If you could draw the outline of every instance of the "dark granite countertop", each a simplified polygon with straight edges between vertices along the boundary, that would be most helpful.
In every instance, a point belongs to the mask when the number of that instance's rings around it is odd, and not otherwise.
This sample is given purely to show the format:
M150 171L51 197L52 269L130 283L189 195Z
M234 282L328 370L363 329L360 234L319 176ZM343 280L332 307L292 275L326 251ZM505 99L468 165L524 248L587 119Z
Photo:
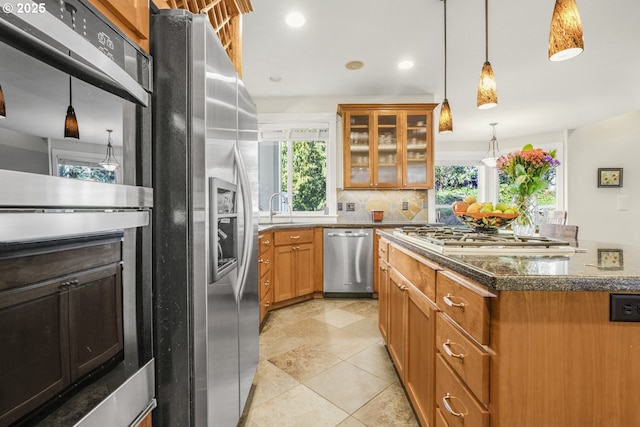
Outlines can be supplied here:
M395 237L389 232L378 230L379 234L391 241L439 264L474 280L495 291L579 291L640 292L640 246L636 246L590 241L579 241L576 253L567 255L534 255L524 254L504 255L466 254L444 255L415 245Z
M327 223L308 222L308 223L303 222L281 223L267 223L259 224L259 231L264 231L295 228L375 228L393 228L411 225L422 225L427 223L407 222L409 221L401 222L384 222L386 221L378 222L368 221L366 222L349 222Z

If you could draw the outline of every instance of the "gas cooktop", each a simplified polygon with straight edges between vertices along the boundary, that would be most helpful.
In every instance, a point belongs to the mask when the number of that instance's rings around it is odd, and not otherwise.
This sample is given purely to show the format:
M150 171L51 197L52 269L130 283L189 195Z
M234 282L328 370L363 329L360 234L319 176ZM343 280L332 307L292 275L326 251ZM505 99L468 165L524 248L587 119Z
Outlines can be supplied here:
M406 226L394 229L393 235L401 239L431 250L444 254L545 254L550 255L575 253L575 249L566 241L540 236L521 236L508 232L501 232L490 234L478 232L466 227L450 226L438 224L428 224L419 226Z

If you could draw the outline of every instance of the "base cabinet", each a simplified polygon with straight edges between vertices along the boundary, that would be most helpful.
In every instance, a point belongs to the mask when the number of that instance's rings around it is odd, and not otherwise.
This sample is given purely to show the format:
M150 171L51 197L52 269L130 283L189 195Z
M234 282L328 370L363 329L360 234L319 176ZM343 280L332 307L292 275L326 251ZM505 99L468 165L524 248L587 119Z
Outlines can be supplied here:
M313 294L314 288L314 250L313 229L306 229L302 230L280 230L274 232L275 247L274 252L274 302L282 302L296 297Z
M260 300L260 324L263 320L270 309L273 303L273 263L274 259L273 242L273 232L265 232L259 234L258 239L259 250L258 263L258 275L259 279L258 283Z
M387 347L401 379L404 381L404 375L406 344L407 320L407 302L408 296L407 291L408 287L404 283L403 279L396 271L392 270L389 276L389 294L388 303L389 323L387 335Z

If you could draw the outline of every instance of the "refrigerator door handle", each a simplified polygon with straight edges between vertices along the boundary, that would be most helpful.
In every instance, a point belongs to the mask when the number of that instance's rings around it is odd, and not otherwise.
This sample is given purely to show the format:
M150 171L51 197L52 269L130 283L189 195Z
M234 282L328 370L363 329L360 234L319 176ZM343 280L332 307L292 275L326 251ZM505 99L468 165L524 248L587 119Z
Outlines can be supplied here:
M236 287L236 300L239 301L242 297L246 281L246 277L249 266L250 255L253 249L253 240L252 236L253 230L253 209L250 190L248 174L241 155L237 146L234 146L234 154L235 160L238 167L239 175L240 191L242 196L244 216L244 239L243 252L240 264Z

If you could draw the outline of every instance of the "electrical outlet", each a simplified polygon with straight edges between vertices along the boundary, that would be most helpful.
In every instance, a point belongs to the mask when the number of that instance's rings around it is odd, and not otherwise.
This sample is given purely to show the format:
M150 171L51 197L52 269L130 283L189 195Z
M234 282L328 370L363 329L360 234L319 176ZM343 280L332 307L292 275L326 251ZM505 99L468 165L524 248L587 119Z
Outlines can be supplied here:
M610 294L610 321L635 322L640 322L640 295L636 294Z
M402 210L404 210L404 211L408 210L408 202L404 201L402 203Z
M351 212L355 211L355 203L346 203L346 210L347 212Z
M342 202L338 202L337 205L337 209L338 211L342 211L343 209L343 204Z

